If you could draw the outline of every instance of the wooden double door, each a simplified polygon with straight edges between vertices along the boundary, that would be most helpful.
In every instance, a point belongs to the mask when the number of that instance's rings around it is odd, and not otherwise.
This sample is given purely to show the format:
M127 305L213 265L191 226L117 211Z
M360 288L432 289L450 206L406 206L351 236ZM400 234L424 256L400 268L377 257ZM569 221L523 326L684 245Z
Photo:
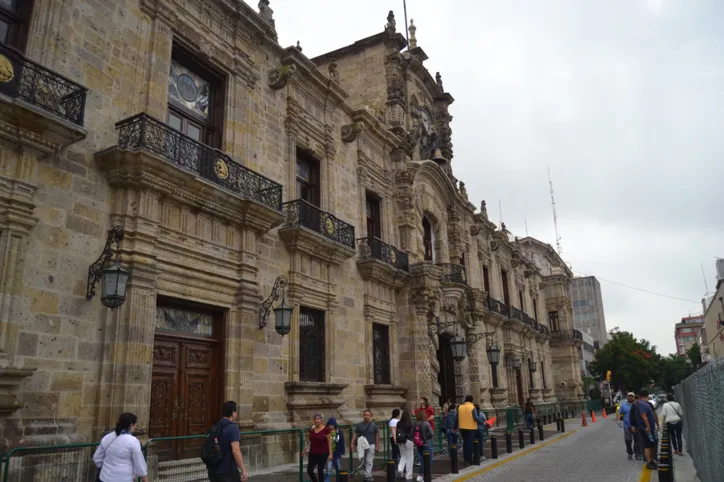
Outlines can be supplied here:
M213 423L220 417L221 403L220 350L218 341L174 334L157 332L154 342L149 433L150 438L185 436L205 434ZM163 460L198 457L202 439L186 439L173 441L162 441L154 445L154 451Z
M438 381L440 385L441 395L440 393L441 405L450 400L456 403L461 403L461 400L456 400L455 364L450 343L451 338L448 336L439 336L439 349L437 352L438 362L440 367L438 375Z

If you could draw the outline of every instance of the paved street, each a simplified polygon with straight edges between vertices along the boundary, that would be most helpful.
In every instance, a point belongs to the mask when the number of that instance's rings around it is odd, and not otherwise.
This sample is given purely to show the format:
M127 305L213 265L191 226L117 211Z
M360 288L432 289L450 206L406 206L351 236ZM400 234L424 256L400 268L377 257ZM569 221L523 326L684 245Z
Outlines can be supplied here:
M604 420L599 418L598 422L587 427L571 426L576 432L545 446L538 445L529 453L515 454L509 458L500 460L476 471L470 471L459 475L456 480L470 482L486 481L515 482L545 482L549 481L570 482L611 482L638 482L642 480L649 482L650 471L642 478L643 463L627 460L622 433L613 418ZM473 477L469 475L481 470L485 471Z

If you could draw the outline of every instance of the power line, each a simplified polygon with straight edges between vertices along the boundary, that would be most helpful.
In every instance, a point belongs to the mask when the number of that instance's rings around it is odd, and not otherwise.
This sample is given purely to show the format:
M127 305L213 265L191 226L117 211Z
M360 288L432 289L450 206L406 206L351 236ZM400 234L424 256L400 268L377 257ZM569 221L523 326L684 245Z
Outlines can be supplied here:
M700 304L701 302L664 294L651 291L627 285L617 282L605 279L595 276L597 280L605 282L619 286L653 295L686 302ZM577 273L586 276L594 276L577 270L571 270Z

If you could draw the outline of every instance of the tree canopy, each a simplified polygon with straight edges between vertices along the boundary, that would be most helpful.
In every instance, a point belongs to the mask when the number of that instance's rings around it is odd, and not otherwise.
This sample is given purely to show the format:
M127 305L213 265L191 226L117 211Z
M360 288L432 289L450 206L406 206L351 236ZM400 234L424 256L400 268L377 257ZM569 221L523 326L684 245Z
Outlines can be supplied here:
M697 365L692 366L687 358L674 355L663 357L656 352L656 346L652 346L648 340L642 339L638 340L629 332L621 332L612 335L612 339L597 352L594 359L589 366L591 373L599 379L604 380L607 371L611 370L611 388L629 391L637 391L643 388L648 388L653 384L664 390L669 391L676 385L691 374Z

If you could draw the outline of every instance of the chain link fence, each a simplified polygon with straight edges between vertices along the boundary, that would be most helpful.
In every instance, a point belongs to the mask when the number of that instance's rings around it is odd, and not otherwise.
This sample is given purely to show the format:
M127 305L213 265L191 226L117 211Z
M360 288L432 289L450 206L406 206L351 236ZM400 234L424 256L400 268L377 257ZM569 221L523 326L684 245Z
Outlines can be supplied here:
M720 481L724 470L724 436L721 431L724 426L724 413L721 408L724 397L724 359L706 365L674 388L677 401L682 405L683 413L683 431L687 447L702 482L711 482Z

